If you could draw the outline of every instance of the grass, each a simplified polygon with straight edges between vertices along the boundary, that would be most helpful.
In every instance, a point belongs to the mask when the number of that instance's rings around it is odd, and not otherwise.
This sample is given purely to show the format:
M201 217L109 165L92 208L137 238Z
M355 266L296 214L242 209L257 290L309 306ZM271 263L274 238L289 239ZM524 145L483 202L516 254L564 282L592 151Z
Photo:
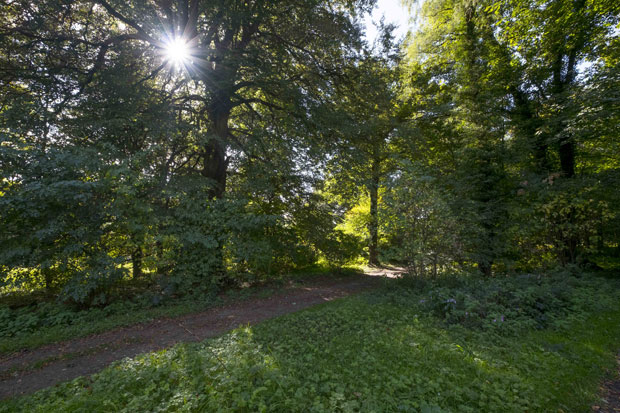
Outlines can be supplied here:
M57 302L45 302L12 308L8 303L0 304L0 354L5 354L24 349L33 349L44 345L98 333L116 328L149 321L165 317L175 317L204 310L230 302L253 298L264 298L274 294L287 283L292 284L309 282L314 279L330 275L330 269L323 266L313 266L287 275L279 279L246 288L232 288L218 294L211 293L195 294L153 302L151 293L147 291L143 294L120 298L105 307L97 307L79 310ZM357 273L356 268L346 268L336 276L342 277ZM27 297L21 301L29 302ZM16 302L12 296L10 302Z
M454 412L564 412L587 411L596 400L599 383L607 369L613 368L620 341L619 289L616 282L598 278L549 281L551 296L544 295L548 285L538 280L488 282L495 288L518 288L514 294L526 308L518 314L529 314L536 319L545 314L546 326L533 328L524 317L505 320L512 328L500 328L484 322L470 324L458 321L459 309L445 302L450 314L439 314L427 305L426 298L440 290L452 294L467 292L467 286L478 285L479 280L440 286L433 282L413 288L395 282L383 289L344 299L268 321L253 327L246 326L217 338L198 343L178 345L170 349L120 361L90 378L81 378L24 398L9 401L0 408L1 412L88 411L92 412L177 411L198 411L351 412L355 411ZM496 295L469 296L469 305L474 301L483 315L487 308L506 312ZM535 297L531 309L525 304Z

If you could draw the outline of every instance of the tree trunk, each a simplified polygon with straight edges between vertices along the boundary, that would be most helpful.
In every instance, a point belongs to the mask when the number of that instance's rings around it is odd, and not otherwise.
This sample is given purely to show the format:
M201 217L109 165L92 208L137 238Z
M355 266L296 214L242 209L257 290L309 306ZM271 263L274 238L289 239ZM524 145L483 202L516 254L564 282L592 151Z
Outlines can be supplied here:
M143 255L142 248L138 246L131 254L132 266L132 278L137 279L141 278L143 274L143 267L142 263Z
M572 85L574 81L577 51L574 46L567 54L562 50L558 54L553 67L553 85L552 92L562 101L566 99L564 95L567 89ZM564 176L570 178L575 175L575 146L573 137L563 129L556 132L563 137L560 139L558 152L561 166L561 170ZM566 74L562 78L562 71L563 63L565 58L567 58ZM580 8L584 5L580 0L575 7ZM559 128L565 128L561 124Z
M232 105L229 96L225 92L221 92L215 95L213 102L208 108L209 134L209 138L204 148L203 157L203 166L202 175L211 180L212 189L208 193L210 199L220 199L224 196L226 187L228 160L226 158L227 145L230 133L229 126L229 118Z
M492 268L491 263L487 262L489 261L482 260L478 262L478 268L483 275L489 278L492 274Z
M203 167L202 174L205 178L209 179L211 187L207 195L210 200L223 198L226 190L228 160L226 158L227 143L229 138L229 120L231 107L230 98L225 93L216 94L216 97L208 110L209 122L209 139L204 149ZM224 254L224 244L218 236L218 244L213 252L214 256L214 261L217 263L213 269L213 273L220 276L225 273Z
M548 151L547 136L538 132L541 122L540 118L536 115L532 105L526 94L521 91L516 87L512 85L511 91L515 104L515 109L513 113L515 117L517 128L527 141L530 142L531 147L536 169L543 174L547 174L550 168L547 152Z
M42 271L44 277L45 287L46 293L50 293L52 289L53 276L51 268L44 268L40 271Z
M378 254L378 193L380 173L380 164L379 160L375 159L372 161L371 172L371 181L369 186L370 204L370 219L368 227L370 235L369 256L369 265L379 265Z

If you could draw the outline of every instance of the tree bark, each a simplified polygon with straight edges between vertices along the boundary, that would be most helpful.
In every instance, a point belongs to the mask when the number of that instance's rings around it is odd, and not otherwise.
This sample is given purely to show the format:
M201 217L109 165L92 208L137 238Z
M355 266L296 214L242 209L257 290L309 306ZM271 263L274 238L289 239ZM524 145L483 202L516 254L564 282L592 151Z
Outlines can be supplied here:
M369 186L370 204L370 219L368 227L370 235L369 254L369 265L379 265L378 252L378 193L380 173L380 161L376 158L372 160L371 173L371 181Z
M143 267L142 263L143 255L142 248L138 246L131 254L132 266L132 277L134 280L142 277L143 273Z
M52 270L49 268L44 268L41 270L44 276L45 287L46 293L50 293L52 289L53 277Z
M562 172L564 176L569 178L574 177L575 173L575 146L573 140L569 135L561 141L559 149L559 154Z
M535 168L544 175L550 170L549 160L547 155L548 147L546 134L538 134L538 130L541 125L541 121L532 107L532 102L528 99L527 95L514 86L511 89L511 94L514 100L515 106L514 114L516 118L517 127L530 144L535 163Z
M230 100L226 97L220 95L220 99L216 99L209 109L209 118L210 124L209 133L210 137L204 149L202 175L211 180L212 187L208 194L210 199L221 199L224 195L226 188L228 162L226 158L226 151L229 134Z
M226 154L230 132L229 127L230 112L232 107L229 95L220 90L220 92L215 94L213 102L209 107L207 112L209 120L209 128L208 130L209 138L204 148L202 175L209 180L211 186L207 194L209 200L220 199L224 197L226 189L228 161ZM224 252L224 246L223 241L219 240L213 252L214 256L214 261L217 263L213 269L213 273L221 276L225 273Z

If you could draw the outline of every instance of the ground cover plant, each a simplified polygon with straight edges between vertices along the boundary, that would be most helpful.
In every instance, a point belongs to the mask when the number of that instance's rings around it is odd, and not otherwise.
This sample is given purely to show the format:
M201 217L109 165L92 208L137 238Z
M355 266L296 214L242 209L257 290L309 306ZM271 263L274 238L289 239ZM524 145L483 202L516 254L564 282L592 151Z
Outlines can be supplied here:
M0 411L278 411L364 411L459 412L586 411L595 400L604 369L613 367L620 337L620 286L617 281L593 276L574 276L563 274L552 276L529 276L516 281L510 279L482 280L477 277L431 280L404 287L405 281L386 284L384 288L271 320L256 326L242 327L218 338L195 344L181 344L170 349L120 361L90 378L82 378L4 404ZM472 323L453 314L461 306L477 308L477 321ZM497 293L475 295L477 288L486 284ZM431 306L425 300L432 296L440 296Z

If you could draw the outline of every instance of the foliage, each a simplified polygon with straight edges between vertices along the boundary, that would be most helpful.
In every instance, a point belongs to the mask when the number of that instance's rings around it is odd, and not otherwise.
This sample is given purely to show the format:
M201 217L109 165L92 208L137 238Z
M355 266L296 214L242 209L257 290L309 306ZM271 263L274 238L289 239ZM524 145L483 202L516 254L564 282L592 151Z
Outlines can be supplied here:
M433 309L417 303L424 294L397 286L342 300L272 320L254 327L242 327L221 337L196 344L181 344L170 349L120 361L90 378L83 378L3 404L0 411L72 411L87 408L92 411L174 410L179 411L433 411L580 411L588 409L596 394L603 366L614 366L617 341L620 336L618 312L599 312L596 300L602 295L618 295L618 285L603 279L584 277L573 284L568 297L588 312L577 319L554 309L557 319L544 330L522 331L518 336L502 337L497 329L470 330L454 323L447 329L443 320L435 318ZM529 276L515 282L522 287L513 302L526 304L548 287L548 295L564 286L561 277L543 280L544 288L537 277ZM493 290L488 280L476 279L464 286L463 294L475 285ZM452 294L461 291L457 286L437 285L430 288L450 288ZM571 339L557 332L559 327L571 329Z
M336 229L322 240L317 246L324 256L329 264L338 269L342 267L346 264L352 262L356 257L360 256L360 242L359 238L353 235L349 234L337 229Z
M401 175L393 178L384 197L383 219L387 236L387 246L383 254L388 261L405 264L410 272L415 275L431 274L435 276L454 269L457 264L463 264L465 257L463 238L468 236L467 232L472 231L472 225L467 226L458 220L457 216L450 207L448 194L443 191L435 178L424 174L423 170L416 170L411 163L403 162L401 166Z
M433 178L439 199L443 193L452 214L463 224L464 231L457 231L463 264L475 266L486 275L512 269L586 263L599 250L610 251L616 243L600 221L616 224L615 212L611 210L609 177L617 175L617 163L602 154L601 147L614 151L618 128L607 122L617 111L616 89L618 84L616 57L618 48L617 33L618 16L610 2L557 1L550 5L545 2L516 0L508 2L436 0L422 3L418 30L407 40L409 79L406 91L413 113L412 122L418 130L403 136L401 153L405 161L398 169L405 177L412 163L420 175ZM435 222L431 232L443 233L442 225ZM431 248L421 251L421 255L432 254ZM401 191L412 190L410 184L405 184Z
M326 258L335 268L356 259L395 261L420 273L476 268L485 274L599 262L612 263L619 255L620 202L613 189L619 182L617 153L619 69L618 14L613 2L515 0L503 1L427 0L421 6L419 27L402 45L394 39L392 25L380 24L378 40L372 46L363 41L358 19L374 5L374 0L304 1L293 2L196 0L155 2L107 0L64 2L14 0L0 12L0 270L2 292L34 290L85 306L104 304L121 281L154 275L168 295L195 289L213 291L224 286L263 280ZM184 43L190 56L174 63L165 52L170 43Z
M92 151L77 148L49 150L45 153L7 147L2 152L3 161L15 167L5 169L3 176L7 184L0 199L1 218L3 222L1 242L2 284L18 285L30 282L33 275L37 278L39 283L47 288L60 287L62 296L78 302L102 301L101 295L109 285L123 276L124 270L118 267L120 260L112 254L103 240L112 235L116 228L114 224L102 226L102 221L109 217L113 202L109 194L120 187L115 181L114 168L107 167L94 156ZM21 177L20 181L8 179L16 175Z
M476 277L458 276L449 276L438 278L414 278L402 280L404 284L413 283L416 289L410 300L418 300L418 305L450 325L457 324L470 328L486 330L502 335L516 335L531 330L550 328L562 330L571 321L583 321L585 315L613 308L617 298L615 294L608 294L600 288L600 281L584 275L575 276L568 271L557 271L549 275L526 274L483 281Z
M515 269L530 270L543 267L551 268L558 264L567 265L577 263L583 266L591 265L600 255L614 255L606 245L614 238L614 230L617 219L617 213L609 202L615 195L603 193L605 185L601 182L589 177L575 178L569 181L558 179L558 175L551 175L540 182L532 181L523 181L517 193L517 201L510 213L515 223L509 231L515 242L515 250L511 253L515 260ZM520 224L527 221L528 225Z
M314 178L301 175L322 156L311 148L340 121L330 117L330 96L342 84L345 67L354 66L361 44L355 18L373 3L365 0L336 2L304 1L289 5L270 2L173 1L168 4L97 0L71 2L42 1L36 5L22 0L3 8L0 47L2 101L0 108L0 204L1 283L4 291L46 288L47 294L83 305L98 305L110 300L109 292L124 279L156 273L164 290L171 294L193 288L206 290L270 276L317 261L316 252L290 223L292 204L303 203L307 196L299 187L314 189ZM178 66L165 55L166 43L190 36L193 60Z
M300 208L294 211L295 227L299 234L300 239L306 242L334 268L339 269L356 258L361 254L361 240L357 234L345 231L341 228L344 217L339 217L335 205L328 203L324 197L319 194L315 194Z
M596 254L601 245L602 230L613 217L606 200L595 200L592 193L592 189L580 185L578 190L559 190L541 207L545 222L545 235L555 250L559 260L562 264L587 261L588 257Z

